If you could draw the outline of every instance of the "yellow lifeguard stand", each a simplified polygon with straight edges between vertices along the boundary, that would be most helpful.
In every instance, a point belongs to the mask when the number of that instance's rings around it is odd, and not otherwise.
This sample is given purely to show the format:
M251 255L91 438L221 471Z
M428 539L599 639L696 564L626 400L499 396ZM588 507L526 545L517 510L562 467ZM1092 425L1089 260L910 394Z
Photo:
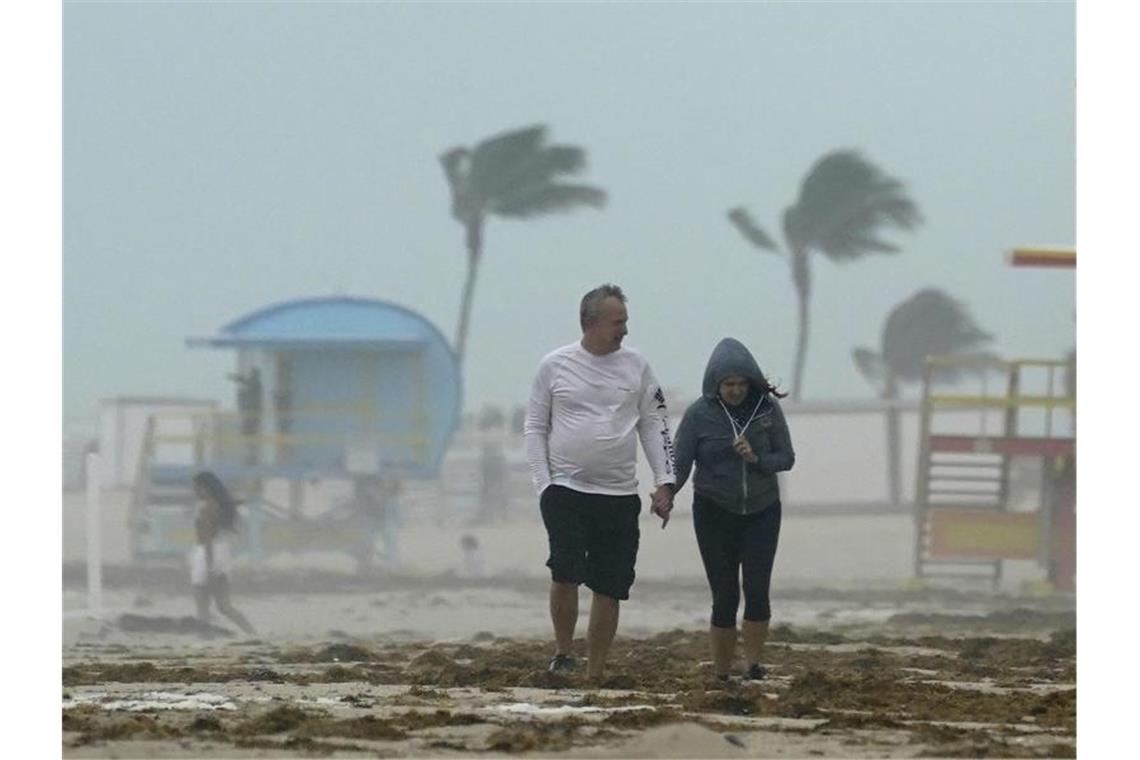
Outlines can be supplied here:
M1075 583L1075 399L1065 375L1075 371L1075 362L1039 358L998 361L949 356L930 356L927 361L922 398L915 506L916 532L915 567L916 577L945 576L984 578L1000 582L1003 559L1036 559L1047 571L1049 583L1057 590L1072 591ZM1043 481L1039 502L1031 512L1010 502L1010 463L1014 457L1034 457L1043 460ZM1009 254L1010 265L1024 267L1075 268L1075 248L1018 247ZM945 394L932 392L932 380L940 370L980 369L981 392L971 394ZM1001 376L1001 393L990 393L988 377Z

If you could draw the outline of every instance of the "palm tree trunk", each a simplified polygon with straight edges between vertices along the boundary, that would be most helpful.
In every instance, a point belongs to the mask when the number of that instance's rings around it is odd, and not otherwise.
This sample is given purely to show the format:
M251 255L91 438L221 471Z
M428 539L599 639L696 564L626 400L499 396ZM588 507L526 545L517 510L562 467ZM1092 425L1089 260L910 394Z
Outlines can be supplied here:
M794 249L791 256L794 282L798 298L798 332L791 397L793 401L800 401L802 397L802 389L803 373L806 361L807 347L810 322L809 313L810 291L810 272L808 268L807 250L801 249Z
M888 489L890 504L894 507L900 506L901 498L900 422L898 409L892 406L886 413L887 430L888 478ZM894 373L888 369L883 398L891 402L897 400L897 385Z
M456 350L459 366L463 364L475 283L482 247L482 219L475 219L466 224L466 240L468 256L468 266L462 296L459 321L456 339Z

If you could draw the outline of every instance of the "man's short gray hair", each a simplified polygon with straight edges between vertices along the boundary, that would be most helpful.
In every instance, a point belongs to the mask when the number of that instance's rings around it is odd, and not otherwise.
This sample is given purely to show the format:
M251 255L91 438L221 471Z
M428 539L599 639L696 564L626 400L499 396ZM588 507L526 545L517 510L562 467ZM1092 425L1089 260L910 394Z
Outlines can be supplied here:
M606 283L595 288L586 293L581 300L580 307L580 324L583 329L588 325L598 319L601 314L601 304L607 297L616 297L621 303L626 303L626 298L621 288L617 285Z

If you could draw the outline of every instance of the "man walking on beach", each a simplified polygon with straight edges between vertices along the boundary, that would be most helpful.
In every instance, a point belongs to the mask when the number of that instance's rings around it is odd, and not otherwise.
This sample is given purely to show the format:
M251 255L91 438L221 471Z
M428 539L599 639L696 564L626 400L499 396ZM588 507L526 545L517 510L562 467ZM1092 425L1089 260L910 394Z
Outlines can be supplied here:
M665 520L672 508L674 475L672 445L664 396L647 361L635 350L621 346L629 321L623 291L608 283L587 292L580 303L581 340L555 350L542 359L531 390L524 428L526 451L549 540L550 555L546 564L551 570L550 610L557 650L549 666L551 673L575 668L571 647L578 614L578 584L585 583L593 592L587 635L589 679L600 680L617 626L620 600L628 599L639 542L638 516L641 505L636 488L636 441L638 436L655 478L650 510Z

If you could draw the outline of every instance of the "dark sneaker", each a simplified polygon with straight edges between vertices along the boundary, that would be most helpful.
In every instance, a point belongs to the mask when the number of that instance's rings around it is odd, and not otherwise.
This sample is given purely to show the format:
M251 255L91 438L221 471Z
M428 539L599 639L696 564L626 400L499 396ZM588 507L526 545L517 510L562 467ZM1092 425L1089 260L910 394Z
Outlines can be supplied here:
M572 656L563 654L556 654L550 661L547 669L549 673L553 673L570 672L576 669L577 664L575 660Z
M763 680L767 674L767 670L762 666L757 663L752 663L741 677L745 680Z

